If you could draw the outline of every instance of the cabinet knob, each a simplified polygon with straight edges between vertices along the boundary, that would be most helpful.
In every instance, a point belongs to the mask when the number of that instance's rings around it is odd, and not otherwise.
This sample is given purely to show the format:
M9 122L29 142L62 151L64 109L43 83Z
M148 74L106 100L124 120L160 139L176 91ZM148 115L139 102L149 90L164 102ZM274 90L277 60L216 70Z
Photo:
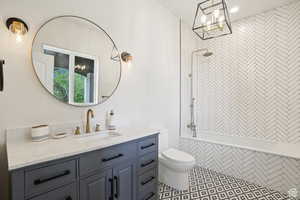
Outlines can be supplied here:
M66 200L72 200L72 198L73 197L69 196L64 199Z

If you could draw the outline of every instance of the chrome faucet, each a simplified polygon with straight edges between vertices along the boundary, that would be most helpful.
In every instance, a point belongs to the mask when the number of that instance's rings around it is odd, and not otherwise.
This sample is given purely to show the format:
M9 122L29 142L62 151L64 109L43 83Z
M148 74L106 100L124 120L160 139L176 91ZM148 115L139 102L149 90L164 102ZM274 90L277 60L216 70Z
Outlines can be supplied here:
M90 115L93 119L94 118L94 114L92 109L89 109L87 112L87 117L86 121L87 119L86 124L86 133L91 133L90 120Z

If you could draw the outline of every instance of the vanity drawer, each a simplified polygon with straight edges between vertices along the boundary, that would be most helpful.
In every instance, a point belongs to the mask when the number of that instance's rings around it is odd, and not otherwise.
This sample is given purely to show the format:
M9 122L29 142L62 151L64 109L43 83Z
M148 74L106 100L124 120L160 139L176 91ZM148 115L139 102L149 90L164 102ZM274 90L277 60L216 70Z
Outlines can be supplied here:
M138 151L139 155L143 155L151 152L157 151L157 137L151 137L139 142L138 145Z
M110 167L117 163L136 157L137 145L134 141L133 143L123 144L119 146L111 147L110 148L94 152L87 154L80 158L79 164L80 166L80 176L82 176L86 175L103 168Z
M61 188L44 194L33 198L29 200L77 200L76 183L69 185Z
M139 158L138 164L137 168L138 166L139 173L141 173L146 172L146 171L151 169L157 167L157 152L153 152L148 154L147 154Z
M157 183L157 174L156 169L152 169L152 170L146 172L138 177L138 191L141 192L145 190L150 187L154 187Z
M146 190L144 192L140 192L138 196L138 200L155 200L159 199L156 197L158 196L157 193L157 187L156 185L151 187L150 187Z
M29 171L25 171L25 194L26 196L34 194L36 194L48 191L56 188L60 186L65 184L70 183L76 180L76 163L75 159L70 161L65 162L58 164L52 165L45 167L40 168L31 170Z

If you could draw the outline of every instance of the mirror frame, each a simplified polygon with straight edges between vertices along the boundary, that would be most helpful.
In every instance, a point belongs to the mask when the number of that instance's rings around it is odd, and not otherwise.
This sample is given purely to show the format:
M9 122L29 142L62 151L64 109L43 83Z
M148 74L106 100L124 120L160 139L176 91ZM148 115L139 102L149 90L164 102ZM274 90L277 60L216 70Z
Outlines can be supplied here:
M102 104L108 100L113 96L120 84L122 75L122 62L120 53L115 43L109 34L101 27L97 24L91 20L86 18L74 15L62 15L58 16L51 18L45 22L40 26L36 32L32 41L31 50L31 60L32 66L34 70L36 76L38 80L45 90L54 98L58 101L62 103L66 104L70 106L78 107L80 108L96 106ZM120 71L118 81L116 86L109 97L103 101L96 103L92 105L75 105L64 102L55 97L43 84L38 75L34 65L33 58L33 47L36 39L40 31L41 30L50 22L60 18L64 18L65 17L70 17L80 19L90 23L97 27L100 30L110 39L118 55L117 54L117 58L120 63Z

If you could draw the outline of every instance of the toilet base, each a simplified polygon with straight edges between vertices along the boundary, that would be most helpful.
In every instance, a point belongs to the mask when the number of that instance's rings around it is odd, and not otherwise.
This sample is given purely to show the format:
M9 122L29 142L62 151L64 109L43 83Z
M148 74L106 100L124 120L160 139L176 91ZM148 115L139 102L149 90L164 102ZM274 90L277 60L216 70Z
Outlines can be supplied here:
M159 166L159 181L175 189L181 191L190 189L189 188L188 171L185 171L181 172L175 171L167 167L160 163Z

